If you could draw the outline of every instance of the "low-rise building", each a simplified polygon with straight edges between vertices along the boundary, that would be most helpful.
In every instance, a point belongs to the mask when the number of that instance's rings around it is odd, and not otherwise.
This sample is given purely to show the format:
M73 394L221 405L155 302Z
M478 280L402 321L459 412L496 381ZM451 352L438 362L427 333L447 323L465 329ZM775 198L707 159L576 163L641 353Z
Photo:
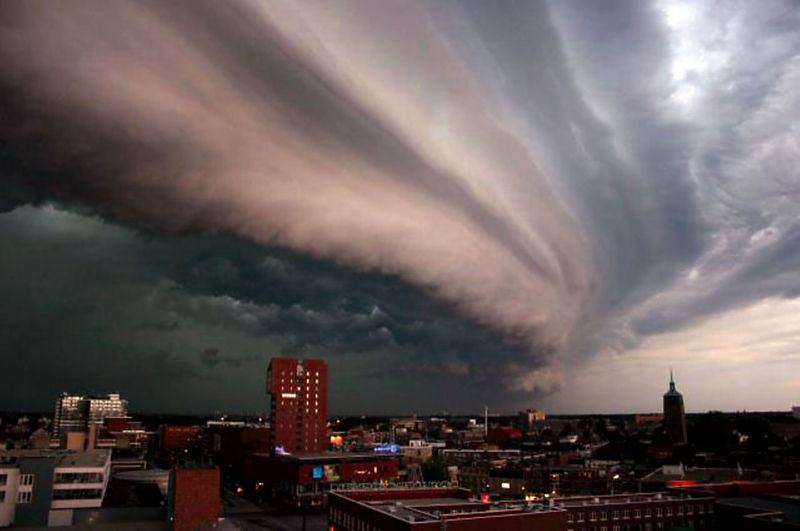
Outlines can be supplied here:
M566 510L522 501L499 504L483 503L471 498L468 490L452 487L435 488L400 488L330 492L328 503L328 528L334 531L379 530L435 530L446 529L453 531L487 529L554 531L566 530Z
M297 506L305 502L317 506L322 503L323 495L335 484L355 482L366 483L374 482L388 484L396 481L398 477L398 457L393 454L367 453L326 453L294 455L279 455L258 453L248 455L244 462L243 471L253 490Z
M38 450L10 450L0 454L0 527L13 525L20 526L72 525L73 520L73 510L100 507L108 484L111 459L111 452L107 450L96 450L81 452Z

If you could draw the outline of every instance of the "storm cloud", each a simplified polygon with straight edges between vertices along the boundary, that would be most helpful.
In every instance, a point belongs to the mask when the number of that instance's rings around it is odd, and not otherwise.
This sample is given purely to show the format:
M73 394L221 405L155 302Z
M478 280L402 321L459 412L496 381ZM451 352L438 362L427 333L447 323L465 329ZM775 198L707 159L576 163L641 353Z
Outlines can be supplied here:
M107 241L98 247L136 280L123 297L144 302L133 333L118 322L99 353L130 333L149 354L200 382L215 370L243 370L262 361L258 349L340 358L352 389L370 378L426 383L445 377L444 389L480 389L457 404L518 403L560 390L591 359L634 351L653 337L700 326L705 320L776 297L789 300L800 292L798 130L789 117L800 116L800 12L792 2L718 2L704 6L680 2L547 3L423 2L237 2L227 3L91 2L57 5L26 0L0 6L0 174L8 183L0 209L8 227L26 220L32 240L38 218L124 235L121 247ZM45 329L39 304L31 326L7 316L15 332ZM99 267L112 286L120 286L117 270ZM91 294L67 299L90 306L102 300ZM174 334L192 339L185 345L163 339ZM65 243L60 250L78 261L75 249ZM60 323L70 333L89 325Z

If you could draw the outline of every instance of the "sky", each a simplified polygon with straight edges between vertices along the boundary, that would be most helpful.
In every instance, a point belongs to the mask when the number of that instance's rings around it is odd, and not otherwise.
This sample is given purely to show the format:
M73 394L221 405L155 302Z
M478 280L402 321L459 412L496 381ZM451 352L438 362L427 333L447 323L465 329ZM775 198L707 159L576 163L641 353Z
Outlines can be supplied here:
M59 392L121 392L135 411L203 413L266 411L265 369L272 355L327 359L330 367L330 410L337 414L473 413L538 407L553 413L658 412L672 367L688 410L786 410L800 403L800 90L800 4L788 1L510 1L213 1L159 2L9 0L0 9L0 409L49 409Z

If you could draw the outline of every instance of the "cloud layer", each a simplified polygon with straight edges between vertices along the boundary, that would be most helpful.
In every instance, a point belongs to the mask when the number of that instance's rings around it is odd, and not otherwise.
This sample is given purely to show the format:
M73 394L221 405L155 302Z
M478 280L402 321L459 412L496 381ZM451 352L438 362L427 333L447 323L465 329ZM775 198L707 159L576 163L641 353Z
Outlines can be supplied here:
M333 352L399 352L419 370L490 382L513 392L553 392L591 355L631 351L649 336L680 330L712 316L774 297L796 298L800 284L798 130L788 117L800 115L800 12L789 2L695 4L678 2L557 3L407 2L214 3L88 2L62 7L30 1L4 3L0 10L1 175L49 197L86 206L105 217L161 235L223 233L398 280L422 291L383 314L387 294L369 311L355 312L331 303L315 309L311 300L328 288L283 305L279 286L316 282L318 273L300 270L271 255L235 264L225 252L194 264L193 278L169 279L198 298L159 299L160 308L182 316L209 315L252 337L268 335L288 349ZM240 364L218 344L195 345L193 367L208 368ZM460 341L453 331L477 322L480 341ZM426 296L437 302L429 320L416 318ZM272 282L259 284L257 267L272 271ZM332 302L342 293L339 285L330 288Z

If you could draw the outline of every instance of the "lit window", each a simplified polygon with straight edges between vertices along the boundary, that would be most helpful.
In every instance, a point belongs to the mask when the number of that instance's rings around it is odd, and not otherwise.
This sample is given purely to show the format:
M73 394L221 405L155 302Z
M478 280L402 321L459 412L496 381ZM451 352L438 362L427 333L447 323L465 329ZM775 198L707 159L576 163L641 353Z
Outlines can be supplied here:
M31 503L32 499L32 491L22 491L18 493L17 498L17 503L20 504L26 504Z

